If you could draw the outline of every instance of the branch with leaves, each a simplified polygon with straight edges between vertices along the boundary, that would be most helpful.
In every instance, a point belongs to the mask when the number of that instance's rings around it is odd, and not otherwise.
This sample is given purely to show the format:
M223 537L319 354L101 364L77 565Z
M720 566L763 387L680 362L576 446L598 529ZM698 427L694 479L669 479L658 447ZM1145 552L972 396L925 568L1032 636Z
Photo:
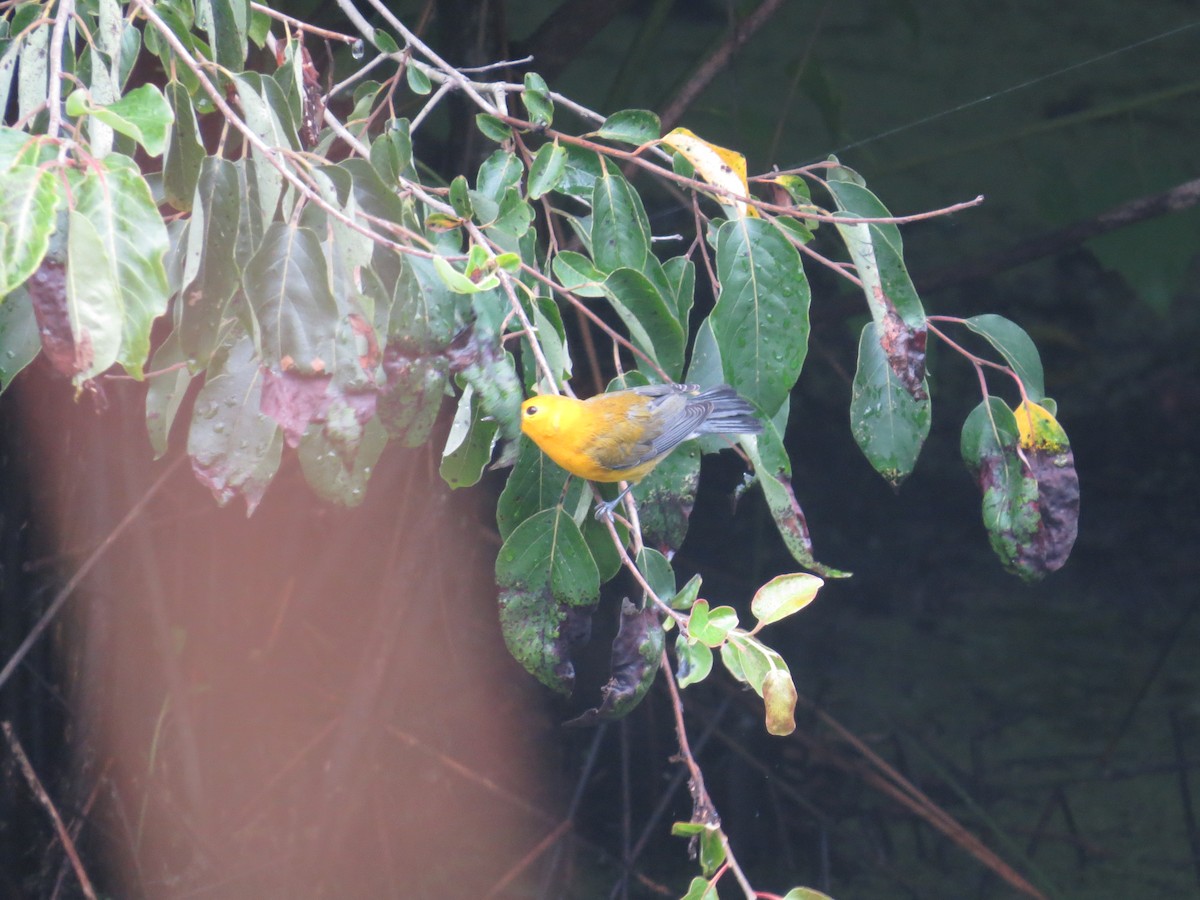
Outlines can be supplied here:
M441 451L440 475L455 489L476 484L488 466L513 466L496 511L502 546L496 566L501 628L512 655L550 689L573 690L572 636L597 605L601 585L626 569L643 595L625 606L602 703L576 720L581 724L626 715L662 675L670 692L681 757L689 772L695 815L675 831L695 839L703 873L686 896L711 898L727 872L747 897L757 896L734 856L689 747L679 691L707 678L716 662L762 697L767 731L790 734L797 693L783 656L764 641L762 629L811 603L825 578L848 575L816 560L782 437L808 348L810 294L804 261L828 267L862 293L871 318L861 333L850 413L852 433L871 465L894 485L911 474L933 417L924 360L928 335L941 339L978 371L983 401L963 426L963 456L984 491L983 517L1001 560L1027 578L1061 566L1073 542L1079 492L1068 443L1044 389L1038 352L1020 326L994 315L953 321L927 316L906 269L899 224L972 207L983 198L914 216L894 217L856 173L836 161L749 177L743 156L678 127L663 135L658 116L640 109L600 116L528 73L520 83L479 80L447 63L378 0L368 0L384 27L374 28L349 0L338 1L356 35L313 27L261 4L234 0L11 4L0 19L0 99L16 91L17 120L0 130L0 391L39 354L79 391L102 392L115 367L146 381L147 434L158 458L166 454L178 418L195 475L222 504L241 497L252 514L290 448L317 494L348 507L360 503L386 444L428 444L444 407L455 407ZM598 521L590 515L592 493L520 437L519 404L529 392L566 392L579 372L562 314L571 309L583 326L589 380L619 388L671 381L729 385L752 403L766 427L737 445L800 572L770 580L749 602L757 624L744 629L735 610L702 598L699 577L678 585L671 558L684 539L697 489L700 455L730 447L717 435L686 444L631 490L627 519ZM452 91L476 105L475 125L496 146L475 171L440 180L414 158L411 135ZM638 181L659 186L691 206L693 233L665 241L655 236ZM308 48L309 40L335 41L354 70L326 91ZM943 333L953 323L983 338L1005 363L980 357ZM1017 387L1015 408L990 391L984 369L1002 371ZM135 64L157 65L159 77L131 88ZM400 94L417 113L397 115Z

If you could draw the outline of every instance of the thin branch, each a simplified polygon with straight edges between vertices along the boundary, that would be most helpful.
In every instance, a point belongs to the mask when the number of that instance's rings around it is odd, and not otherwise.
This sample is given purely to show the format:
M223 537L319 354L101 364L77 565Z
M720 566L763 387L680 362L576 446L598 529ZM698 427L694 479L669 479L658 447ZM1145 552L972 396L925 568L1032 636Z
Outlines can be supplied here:
M251 8L256 11L287 24L301 32L311 34L315 36L348 44L353 44L361 39L359 38L315 26L256 2L251 2Z
M0 689L8 680L12 674L81 582L142 511L151 499L161 488L187 457L180 456L168 466L122 519L88 557L54 598L40 618L0 671Z
M79 882L81 890L89 900L96 900L97 895L77 853L74 843L56 808L37 775L14 732L11 722L6 721L0 723L10 748L31 790L38 801L47 811Z

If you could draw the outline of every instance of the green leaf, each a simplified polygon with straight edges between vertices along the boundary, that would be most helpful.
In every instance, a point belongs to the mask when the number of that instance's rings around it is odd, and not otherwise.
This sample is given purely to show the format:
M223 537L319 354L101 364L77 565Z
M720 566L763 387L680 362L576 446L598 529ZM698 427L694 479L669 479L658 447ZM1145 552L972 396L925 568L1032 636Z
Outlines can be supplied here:
M50 23L47 21L29 31L21 44L19 52L18 81L18 120L26 120L40 107L45 106L48 96L48 82L49 44L51 32Z
M629 268L641 273L650 254L651 233L646 212L639 196L614 167L604 163L604 175L595 182L593 197L592 246L595 264L601 271L610 272L619 268Z
M204 385L197 396L188 437L188 450L196 477L210 489L218 503L223 506L236 496L245 498L248 515L252 514L279 466L283 444L282 432L276 423L260 411L263 375L254 343L247 333L217 352L207 371Z
M241 71L246 58L248 30L250 23L250 0L196 0L196 24L208 34L210 44L213 48L213 58L221 66L233 72Z
M524 171L523 165L514 153L503 150L495 150L480 166L477 174L476 185L477 192L499 204L510 189L519 187Z
M889 364L906 390L919 400L924 390L926 325L924 310L906 268L899 229L892 223L847 221L836 225L851 255L869 308L885 347ZM858 175L845 167L836 166L828 171L828 187L839 210L845 213L845 219L889 217L890 213L864 185Z
M607 275L595 267L589 258L575 251L560 251L553 259L552 268L555 276L563 287L581 297L597 297L605 295L604 281Z
M452 488L468 487L477 483L491 459L499 425L493 420L485 420L482 415L478 398L474 390L468 385L460 397L458 407L443 450L439 473L445 482Z
M531 72L524 75L524 90L521 95L522 101L528 112L530 121L539 126L546 127L552 123L554 110L553 103L549 95L549 89L544 79L536 73Z
M638 554L636 560L636 566L660 600L665 601L674 595L676 590L675 576L669 560L660 552L651 548L644 548ZM650 604L647 598L646 605Z
M565 497L563 489L571 475L544 455L530 439L522 438L518 457L497 503L497 524L502 538L507 539L516 527L539 512L555 508L561 501L564 508L571 509L578 505L587 484L580 479L574 479Z
M767 625L787 617L802 609L812 602L824 582L816 576L806 573L796 573L777 576L757 590L751 604L751 611L761 625Z
M192 370L197 371L205 366L221 342L229 305L241 284L241 272L235 261L242 205L241 182L236 165L220 157L204 158L197 183L192 218L187 232L188 262L185 268L185 286L176 310L179 345Z
M558 192L574 198L588 205L592 202L596 181L602 177L603 169L600 156L594 151L569 144L565 147L567 160L564 174L557 188Z
M608 117L599 130L594 133L597 137L629 144L639 145L659 139L661 132L661 121L655 113L647 110L632 109L617 112Z
M157 86L150 84L145 84L129 92L113 103L105 105L96 105L90 102L87 92L81 89L74 91L66 101L66 113L71 116L90 115L120 133L138 142L151 157L161 155L165 149L169 130L173 120L173 113L170 105Z
M700 446L698 441L689 441L675 450L632 488L637 500L644 541L654 546L675 549L682 545L687 533L691 511L695 503L700 473Z
M243 286L260 331L264 364L308 374L319 374L326 371L333 359L333 339L338 316L337 304L330 291L324 254L316 234L306 228L273 223L268 229L259 250L249 262L243 275Z
M673 257L662 264L663 275L672 288L671 294L674 298L676 317L685 331L688 329L689 317L694 301L696 271L694 262L685 257ZM701 382L705 384L718 383L721 379L719 375L714 382Z
M672 609L681 610L689 610L696 600L702 581L701 576L697 572L667 603Z
M163 185L165 198L175 208L184 211L190 211L202 163L205 158L205 149L199 137L199 130L190 96L186 88L178 81L173 80L166 86L166 98L170 106L174 123L165 151L163 163Z
M810 888L798 887L790 890L781 900L833 900L829 896L819 891Z
M261 48L265 45L267 37L270 32L272 18L265 13L257 9L252 9L248 30L248 37L257 47Z
M736 613L731 607L725 606L710 609L707 600L700 599L693 604L688 624L688 632L689 638L705 644L712 648L720 647L726 640L730 632L737 627L738 621Z
M801 370L807 351L810 293L797 250L767 221L749 216L726 222L717 233L717 275L721 289L710 319L721 356L726 382L757 405L767 416L773 416L785 401Z
M685 347L685 334L674 313L660 293L641 272L622 267L612 270L603 284L605 295L629 331L632 343L660 365L670 379L678 379L682 373ZM639 360L639 367L645 371L644 364ZM646 375L654 374L651 369Z
M15 289L0 300L0 395L10 386L14 378L36 357L42 346L38 324L28 292L23 285Z
M712 650L709 646L697 640L689 640L687 636L681 633L677 636L675 648L677 662L676 675L678 685L681 689L705 680L711 672L714 658Z
M139 379L150 350L150 331L155 319L166 311L168 296L164 260L169 244L167 232L147 184L133 160L118 154L109 154L96 169L89 170L75 192L76 211L90 220L103 244L121 296L122 311L122 340L117 359L131 375Z
M380 418L390 436L399 439L404 447L415 447L426 443L432 431L446 393L448 378L448 364L443 356L407 356L400 352L393 350L385 355L383 366L387 377L387 384L378 401Z
M482 291L490 291L499 285L499 278L494 275L487 276L478 283L474 282L468 277L454 268L450 262L442 257L433 257L432 263L437 274L444 284L452 291L459 294L473 294Z
M75 348L74 384L78 385L109 368L116 361L120 352L124 311L120 288L107 246L99 232L86 215L76 210L71 210L68 215L66 294L68 312Z
M149 439L156 459L162 458L168 448L168 438L177 414L193 377L185 366L181 365L184 361L184 356L179 344L178 331L173 331L156 350L151 358L150 368L152 372L165 372L148 379L146 398L146 420Z
M382 53L389 54L393 54L398 53L400 49L397 43L388 32L378 28L376 28L372 36L373 43ZM422 93L427 93L429 89L428 84L428 80L426 77L426 89ZM416 67L409 64L408 68L410 71ZM411 86L411 75L410 80Z
M489 139L498 143L504 143L512 138L512 131L504 122L495 116L488 114L476 114L476 124L481 133Z
M983 337L999 352L1021 380L1029 400L1039 404L1045 397L1043 368L1036 345L1024 330L1013 322L999 315L985 314L966 319L962 322L970 329Z
M530 199L536 200L556 188L566 172L567 152L561 147L556 139L553 143L545 144L538 149L530 166L527 191Z
M234 78L246 125L270 148L300 150L298 137L291 120L291 113L276 81L249 71ZM258 187L258 198L261 210L268 220L274 216L283 187L282 176L269 159L254 146L250 151Z
M699 859L702 871L707 877L712 877L720 866L726 861L726 851L721 830L717 825L705 829L700 835L700 846Z
M926 381L922 381L920 396L916 397L901 383L883 351L877 325L868 321L860 335L858 363L853 383L850 416L851 431L859 447L875 469L895 488L912 472L931 425L931 406Z
M680 900L719 900L715 886L709 883L706 879L699 877L694 877L689 885L688 891Z
M511 654L532 674L549 687L563 693L570 693L575 670L570 660L570 636L566 627L579 610L590 610L598 598L599 588L598 572L577 525L558 507L539 512L519 525L504 542L497 559L496 576L500 590L500 617L503 636Z
M62 181L56 173L33 165L15 165L0 173L0 299L8 294L27 279L39 266L49 247L50 238L56 227L59 209L64 203L65 195Z
M518 238L528 230L534 218L533 210L518 189L514 187L506 191L500 203L496 214L493 220L485 224L485 228L492 237L497 238L507 236ZM500 240L500 244L511 246L511 244Z
M367 483L389 437L378 419L372 418L362 427L360 437L355 441L351 452L332 435L329 427L314 423L308 426L299 444L298 455L306 481L323 499L349 507L359 506L365 498Z

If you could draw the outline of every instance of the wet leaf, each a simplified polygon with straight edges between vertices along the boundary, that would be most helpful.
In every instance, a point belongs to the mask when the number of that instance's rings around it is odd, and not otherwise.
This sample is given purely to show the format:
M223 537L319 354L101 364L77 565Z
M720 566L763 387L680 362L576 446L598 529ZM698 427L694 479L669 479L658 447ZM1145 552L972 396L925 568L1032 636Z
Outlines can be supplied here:
M269 367L263 367L260 410L281 426L287 445L295 449L311 423L323 419L333 399L330 390L332 376L304 374L294 369L282 371Z
M601 688L602 703L564 724L578 726L592 725L602 721L623 718L640 703L653 684L661 663L664 640L664 633L657 609L650 607L640 610L626 598L623 602L618 633L612 644L609 681Z
M205 382L196 399L188 437L188 451L196 477L212 492L218 503L223 506L237 495L246 501L248 515L252 514L279 466L283 444L282 432L273 420L261 412L262 375L254 344L249 335L244 335L215 354L206 374Z
M662 295L641 272L622 267L611 271L603 283L604 293L628 330L633 344L649 356L673 379L679 378L683 368L685 343L685 334L671 307ZM644 368L645 364L639 360L639 368ZM654 375L652 368L646 375Z
M178 411L193 378L186 366L181 365L184 361L184 356L180 348L177 331L172 331L151 357L150 368L152 372L165 372L148 379L146 398L146 420L149 439L156 459L162 458L168 448L168 438Z
M428 439L445 396L449 365L443 356L409 356L397 345L389 345L384 352L383 367L386 378L386 385L378 401L379 416L389 436L400 440L403 446L415 447L425 443Z
M179 344L186 358L197 371L205 366L221 342L229 304L241 285L241 271L235 261L242 206L241 179L235 165L219 157L206 157L201 165L194 200L189 204L193 211L187 234L187 259L184 276L187 282L176 307Z
M166 85L166 97L171 109L173 124L165 150L163 162L163 187L166 200L176 209L190 212L202 162L206 159L204 147L200 139L198 125L189 93L179 81L173 80Z
M284 372L295 370L301 374L318 375L327 372L333 359L334 333L339 316L336 302L330 291L325 257L319 239L310 229L275 222L269 227L258 250L243 272L243 288L261 332L263 364Z
M14 378L35 358L42 347L37 320L30 295L26 285L15 289L0 301L0 395L10 386Z
M387 442L387 434L378 419L372 418L358 431L358 436L351 446L335 437L336 432L327 425L311 424L300 441L298 455L306 480L322 498L349 507L356 507L365 499L368 480ZM349 423L357 420L350 410L347 414ZM334 420L336 412L330 411L329 417Z
M838 223L837 227L851 255L870 311L878 329L877 335L890 366L904 388L917 400L925 399L925 356L927 335L924 310L905 266L901 236L897 225L880 222L852 222L854 218L883 218L891 215L874 194L867 189L858 174L844 167L836 166L829 170L827 186L840 212L846 213L847 224Z
M717 234L717 273L721 291L709 320L720 351L726 382L772 417L785 402L800 373L807 352L810 292L797 250L768 222L760 219L744 218L722 224Z
M591 234L593 256L596 267L605 272L612 272L619 268L628 268L640 273L650 253L651 232L648 219L640 197L612 164L603 163L603 176L595 181L592 199L593 212Z
M931 425L931 406L926 381L922 381L920 390L916 396L907 389L896 374L884 352L876 323L868 322L860 335L858 363L853 383L850 416L851 431L859 447L872 465L893 487L897 486L912 472Z
M599 592L599 575L577 525L560 507L540 511L516 527L509 535L499 553L496 566L502 633L511 655L544 684L560 693L569 694L573 686L574 668L570 658L573 643L588 630L587 624Z
M72 209L68 215L67 265L65 282L67 309L73 352L70 374L77 386L108 369L120 354L124 311L120 289L108 247L92 222L81 212ZM30 287L40 317L44 308L39 303L40 298L50 296ZM43 328L43 345L53 360L56 354L46 345L51 335ZM58 341L58 328L52 340Z

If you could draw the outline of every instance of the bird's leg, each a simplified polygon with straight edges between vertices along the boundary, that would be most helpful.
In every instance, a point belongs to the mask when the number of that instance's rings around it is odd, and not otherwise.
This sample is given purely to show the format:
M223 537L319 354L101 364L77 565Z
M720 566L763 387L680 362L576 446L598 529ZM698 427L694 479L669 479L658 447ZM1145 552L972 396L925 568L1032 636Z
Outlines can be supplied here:
M618 495L613 500L598 502L595 511L595 520L602 520L607 518L611 519L616 507L629 492L632 487L632 483L625 483L625 485Z

